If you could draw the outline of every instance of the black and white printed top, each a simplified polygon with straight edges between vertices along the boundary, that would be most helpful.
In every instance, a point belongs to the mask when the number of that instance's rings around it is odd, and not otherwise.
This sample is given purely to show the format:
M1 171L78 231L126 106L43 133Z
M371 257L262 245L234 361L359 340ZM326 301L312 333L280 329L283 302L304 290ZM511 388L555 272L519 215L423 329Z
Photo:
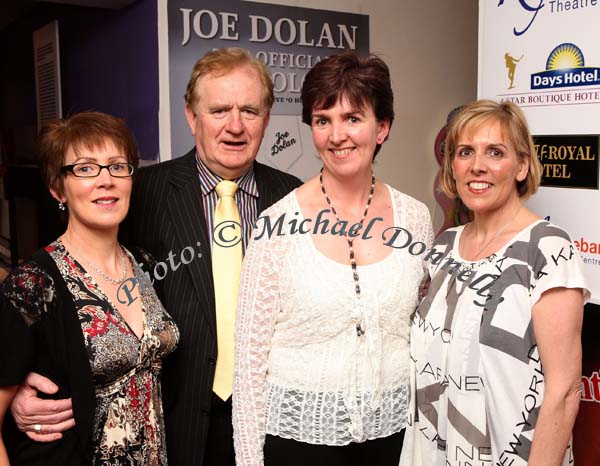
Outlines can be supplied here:
M411 409L414 417L406 437L401 464L416 466L457 466L466 464L526 466L540 407L544 396L544 377L533 328L532 309L544 292L555 287L582 288L586 302L589 297L580 257L568 234L564 230L540 219L521 231L495 254L476 262L466 261L458 254L458 243L465 226L447 230L437 239L427 257L431 282L427 297L419 305L411 326L411 351L416 392ZM572 464L572 447L570 443L562 465Z

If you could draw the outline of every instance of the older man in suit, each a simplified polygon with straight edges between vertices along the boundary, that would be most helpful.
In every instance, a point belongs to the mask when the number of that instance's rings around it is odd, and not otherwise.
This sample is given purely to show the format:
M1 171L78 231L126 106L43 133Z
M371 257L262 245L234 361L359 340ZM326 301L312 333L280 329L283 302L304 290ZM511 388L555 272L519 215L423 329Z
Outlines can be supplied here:
M182 157L140 170L133 189L130 212L122 230L125 242L146 248L159 260L169 264L168 272L164 266L156 276L155 285L163 303L178 324L181 334L179 348L165 364L163 372L163 391L169 464L177 466L235 466L231 419L231 392L233 357L232 325L241 256L251 235L252 227L260 212L301 184L297 178L256 162L256 156L266 129L273 100L273 85L265 65L240 48L210 51L194 65L186 93L186 117L195 141L195 147ZM35 388L48 392L54 388L48 381L32 375L13 403L12 413L20 428L39 440L52 440L63 430L73 426L69 400L41 400L35 397ZM183 261L182 250L192 247L197 256ZM224 231L222 225L237 225L232 231Z

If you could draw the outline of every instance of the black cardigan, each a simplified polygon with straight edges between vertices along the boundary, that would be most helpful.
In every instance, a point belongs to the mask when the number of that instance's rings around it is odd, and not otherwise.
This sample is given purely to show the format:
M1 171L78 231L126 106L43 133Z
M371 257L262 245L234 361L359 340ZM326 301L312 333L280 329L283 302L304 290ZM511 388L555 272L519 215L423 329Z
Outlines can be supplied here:
M5 296L0 297L0 310L4 315L3 322L10 318L10 329L0 330L0 336L7 331L15 332L10 336L13 341L23 339L24 354L2 354L8 371L1 370L6 376L0 375L0 385L12 385L20 383L28 372L32 370L51 379L59 388L57 393L48 397L55 399L72 398L75 427L63 433L63 439L48 443L34 442L18 430L11 416L7 413L3 434L12 466L75 466L92 465L93 450L91 440L95 410L95 393L90 365L78 316L72 297L54 261L44 249L35 252L31 260L41 267L53 281L56 293L48 302L48 309L30 328L15 309L6 309L13 306ZM143 264L145 258L141 253L132 251L137 260ZM13 379L8 378L11 372Z

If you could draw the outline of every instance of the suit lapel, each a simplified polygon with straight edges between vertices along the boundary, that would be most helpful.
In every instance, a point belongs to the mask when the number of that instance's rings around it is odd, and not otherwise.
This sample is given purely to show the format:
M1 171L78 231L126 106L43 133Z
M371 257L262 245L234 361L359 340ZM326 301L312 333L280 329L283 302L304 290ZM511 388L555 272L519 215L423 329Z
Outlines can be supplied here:
M202 257L192 261L185 266L195 290L201 307L206 314L211 330L216 339L216 322L214 288L212 272L211 253L204 214L201 190L195 160L195 152L194 150L182 157L182 161L174 167L169 176L169 183L172 187L171 193L168 197L167 202L177 241L176 241L179 251L173 251L176 255L187 246L192 246L195 251L200 251Z
M216 339L216 313L215 308L214 285L212 273L211 250L207 230L200 184L198 177L194 149L175 163L170 173L168 182L171 187L170 193L167 197L167 205L176 237L174 254L179 254L186 246L191 246L202 254L202 258L190 262L185 268L193 284L198 300L210 324L211 331ZM260 164L254 163L254 169L259 197L258 208L259 214L274 203L278 198L272 186L273 181Z
M270 186L270 182L269 178L266 173L261 164L254 162L254 173L259 194L258 211L259 216L264 210L272 205L277 199L272 190Z

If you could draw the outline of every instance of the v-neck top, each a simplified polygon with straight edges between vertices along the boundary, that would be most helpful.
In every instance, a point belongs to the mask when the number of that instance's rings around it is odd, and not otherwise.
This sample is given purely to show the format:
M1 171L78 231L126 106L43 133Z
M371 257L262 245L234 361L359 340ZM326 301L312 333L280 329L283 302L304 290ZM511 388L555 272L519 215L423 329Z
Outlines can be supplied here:
M161 361L176 348L179 336L178 328L158 299L149 280L127 250L126 255L133 264L140 289L141 308L144 315L144 328L141 338L136 335L98 284L68 252L59 239L44 248L54 262L71 295L79 322L90 367L95 394L95 408L92 432L93 465L118 464L122 466L167 465L166 450L160 382ZM34 332L34 341L38 351L44 351L44 341L35 341L35 329L47 319L54 319L53 312L67 312L53 307L57 288L51 277L37 264L30 262L18 267L9 277L2 290L2 294L21 315ZM19 342L13 342L13 347L19 347ZM30 340L22 340L22 346ZM20 348L19 352L25 352L26 348Z

